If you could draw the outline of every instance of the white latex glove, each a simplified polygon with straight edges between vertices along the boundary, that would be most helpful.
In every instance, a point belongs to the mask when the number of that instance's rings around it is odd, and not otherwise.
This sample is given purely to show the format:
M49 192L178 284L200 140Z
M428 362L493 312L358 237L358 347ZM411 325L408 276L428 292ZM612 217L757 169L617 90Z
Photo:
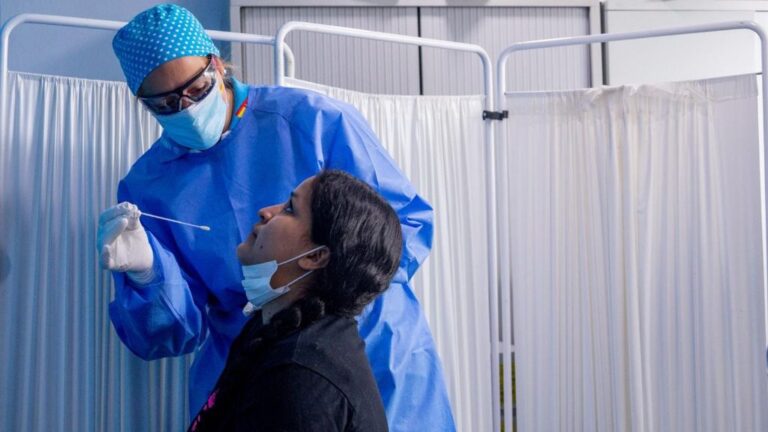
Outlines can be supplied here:
M126 201L104 211L100 216L97 237L97 246L100 253L100 263L102 268L122 272L126 272L131 279L138 282L148 282L152 277L153 253L146 233L139 220L140 212L136 206Z

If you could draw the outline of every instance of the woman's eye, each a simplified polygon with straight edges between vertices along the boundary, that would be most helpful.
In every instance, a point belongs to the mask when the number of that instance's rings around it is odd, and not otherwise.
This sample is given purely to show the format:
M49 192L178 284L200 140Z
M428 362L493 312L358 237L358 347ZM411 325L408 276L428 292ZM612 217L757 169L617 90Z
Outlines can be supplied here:
M193 97L199 96L200 95L204 92L206 88L205 84L200 84L197 86L189 89L188 94Z
M290 199L283 207L283 212L291 214L293 213L293 209L292 202Z
M175 102L178 102L178 99L173 97L167 97L158 102L158 106L162 108L169 108L173 106Z

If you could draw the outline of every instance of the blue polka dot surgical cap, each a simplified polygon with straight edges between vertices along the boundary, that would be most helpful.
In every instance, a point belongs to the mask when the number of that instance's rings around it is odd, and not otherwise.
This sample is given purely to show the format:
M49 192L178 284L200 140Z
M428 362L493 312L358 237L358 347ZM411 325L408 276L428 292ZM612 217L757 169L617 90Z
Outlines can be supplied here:
M219 52L199 21L187 9L171 4L162 4L143 11L117 32L112 42L113 49L119 61L131 92L136 94L143 80L156 68L167 61L186 56L205 56L209 54L219 55Z

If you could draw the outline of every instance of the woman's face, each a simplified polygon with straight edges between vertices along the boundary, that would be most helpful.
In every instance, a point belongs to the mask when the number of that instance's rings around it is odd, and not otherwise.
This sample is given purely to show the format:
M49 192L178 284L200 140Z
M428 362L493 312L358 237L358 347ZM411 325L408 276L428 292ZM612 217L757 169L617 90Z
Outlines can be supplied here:
M287 202L264 208L259 211L260 221L254 225L250 234L237 248L237 257L244 266L274 260L279 263L292 258L317 246L310 239L311 219L311 194L314 177L310 177L300 184L292 193ZM277 272L272 280L272 286L276 287L287 283L306 272L300 265L301 259L279 267Z

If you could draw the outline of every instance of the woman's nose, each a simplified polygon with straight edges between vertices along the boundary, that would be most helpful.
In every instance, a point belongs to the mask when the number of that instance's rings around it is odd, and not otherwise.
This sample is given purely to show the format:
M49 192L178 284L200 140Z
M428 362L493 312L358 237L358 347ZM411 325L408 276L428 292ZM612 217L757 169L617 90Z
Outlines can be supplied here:
M279 213L283 204L277 204L272 206L266 207L261 209L258 213L261 219L261 223L265 223L269 221L274 215Z
M260 219L260 223L265 223L269 221L269 220L272 216L271 212L269 211L269 207L265 207L267 208L263 208L258 212Z
M263 208L259 211L259 215L261 219L261 222L264 223L268 222L274 215L278 213L276 209L280 206L274 205L276 206L272 206Z

